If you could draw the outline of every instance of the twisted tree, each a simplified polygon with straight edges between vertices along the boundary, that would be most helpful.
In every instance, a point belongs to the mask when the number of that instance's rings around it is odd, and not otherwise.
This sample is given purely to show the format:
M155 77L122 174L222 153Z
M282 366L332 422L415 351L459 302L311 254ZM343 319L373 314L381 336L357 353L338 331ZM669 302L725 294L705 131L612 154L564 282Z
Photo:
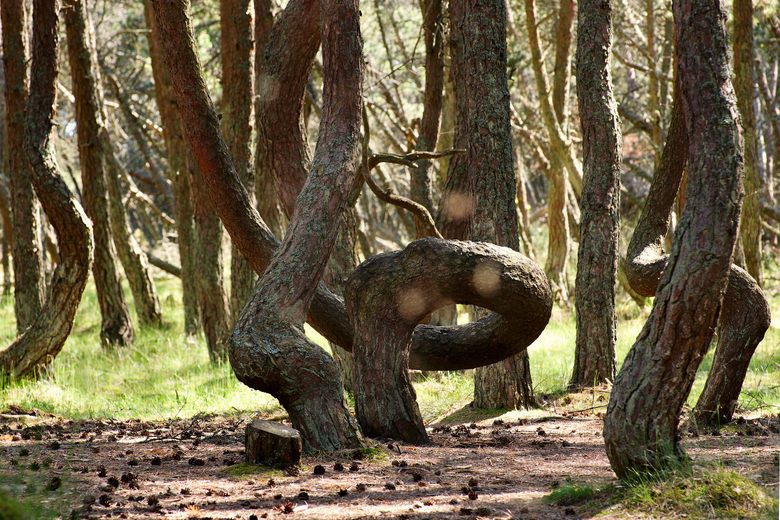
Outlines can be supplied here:
M55 0L35 0L33 14L33 44L30 95L25 113L26 125L25 139L26 149L32 169L32 181L37 195L57 234L59 261L53 274L47 298L36 319L7 349L0 352L0 371L15 377L35 375L38 370L46 366L59 353L72 328L75 315L88 278L92 259L92 231L89 220L58 172L50 140L57 88L58 15L60 3Z
M679 88L677 117L669 133L685 131L688 137L689 180L685 208L675 234L671 254L661 255L660 229L666 227L670 207L679 183L671 173L665 183L657 178L634 237L644 248L635 244L630 253L632 268L643 273L642 280L651 287L656 283L654 307L646 324L626 359L613 387L605 420L604 437L611 466L621 479L635 472L662 468L684 455L678 441L679 415L695 378L696 370L708 348L720 314L731 320L723 294L733 281L741 281L740 272L731 266L740 213L742 156L734 92L729 78L728 51L724 13L718 0L675 0L674 11L678 42L676 51ZM765 307L749 310L759 317L757 326L738 332L745 342L735 347L741 352L760 341L766 328L768 315ZM680 142L666 145L679 151ZM661 161L672 160L670 150ZM667 211L654 211L659 206Z

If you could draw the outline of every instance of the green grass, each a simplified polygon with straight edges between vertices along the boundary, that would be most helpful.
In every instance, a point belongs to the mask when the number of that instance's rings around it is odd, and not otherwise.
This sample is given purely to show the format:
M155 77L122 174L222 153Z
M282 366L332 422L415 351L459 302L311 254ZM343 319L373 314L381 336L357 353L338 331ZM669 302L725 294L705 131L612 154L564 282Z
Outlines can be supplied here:
M595 493L593 487L587 484L580 484L571 482L567 482L553 490L550 494L544 497L544 501L547 503L564 506L572 505L584 502L593 498Z
M236 413L248 411L272 412L278 409L278 403L267 394L252 390L237 381L228 365L215 366L210 363L203 338L188 340L184 333L178 280L158 278L157 283L166 324L162 329L136 329L136 339L132 347L109 350L102 348L98 338L100 319L93 284L89 285L79 309L73 333L54 362L53 369L46 379L35 381L16 381L0 391L0 410L12 404L28 409L36 409L74 419L103 418L157 420L193 416L200 413ZM0 306L0 344L7 344L13 339L14 327L12 299L6 297Z
M285 472L278 469L271 468L266 466L244 463L239 463L227 467L222 470L226 475L235 479L266 478L281 477L285 476Z
M731 518L752 519L777 518L778 503L762 488L750 479L735 471L721 468L704 468L678 472L666 478L657 480L647 479L628 487L619 494L621 509L649 512L677 517L685 516L690 519L716 518L720 519Z
M278 402L267 394L252 390L236 380L229 365L215 366L209 362L204 340L184 336L179 280L171 278L161 278L156 281L166 324L162 329L136 329L136 342L131 347L111 350L102 349L98 337L100 320L94 287L90 282L80 307L73 332L47 378L37 381L15 381L0 390L0 410L12 405L28 409L36 409L73 419L102 418L156 420L191 417L201 413L229 414L240 413L280 413ZM535 390L538 395L560 395L565 392L574 358L575 324L573 314L556 310L547 328L529 350ZM778 410L780 401L780 329L776 321L753 357L740 401L741 411L768 413ZM463 406L470 402L473 394L473 376L468 371L438 374L415 384L422 417L429 422L457 411L464 415ZM618 307L617 358L620 363L632 345L646 318L650 306L641 311L633 302L620 300ZM4 297L0 303L0 345L9 344L15 334L12 297ZM700 366L688 403L693 405L704 384L712 359L711 352ZM780 297L776 291L770 295L774 316L780 316ZM314 341L327 349L327 342L307 326L307 331Z

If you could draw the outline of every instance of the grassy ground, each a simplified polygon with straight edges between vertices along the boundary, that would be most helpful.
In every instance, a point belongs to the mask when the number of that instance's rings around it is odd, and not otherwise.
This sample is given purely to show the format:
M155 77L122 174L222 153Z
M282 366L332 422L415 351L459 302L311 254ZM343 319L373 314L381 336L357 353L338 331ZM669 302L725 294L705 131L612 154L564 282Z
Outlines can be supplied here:
M14 404L24 408L35 408L72 419L101 418L156 420L189 417L199 413L226 413L256 411L270 413L279 410L277 402L268 395L249 389L235 379L229 366L210 365L203 338L188 339L184 336L178 279L158 278L157 283L166 322L166 328L137 330L137 339L132 347L111 351L101 348L98 338L99 320L94 287L90 284L80 307L73 333L54 363L52 373L45 380L16 382L0 390L0 410ZM534 383L538 394L555 396L564 393L573 361L575 332L573 315L557 311L542 336L529 349ZM775 322L753 358L740 401L743 412L777 412L780 408L780 324ZM417 383L418 400L425 419L429 421L469 403L473 389L472 378L468 372L447 374ZM641 310L633 303L623 302L619 307L620 320L617 335L617 359L621 362L641 328L649 309ZM0 345L9 343L14 337L13 303L9 296L0 302ZM688 403L693 404L705 381L712 357L710 352L700 368ZM770 294L774 316L780 316L780 294ZM311 330L314 340L323 345L325 341Z

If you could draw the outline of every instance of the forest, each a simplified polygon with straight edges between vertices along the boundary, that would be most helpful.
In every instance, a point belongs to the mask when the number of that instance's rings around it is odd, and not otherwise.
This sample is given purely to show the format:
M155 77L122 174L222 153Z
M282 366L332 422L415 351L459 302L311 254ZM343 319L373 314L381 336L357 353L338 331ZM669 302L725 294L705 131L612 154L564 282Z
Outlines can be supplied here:
M780 4L762 0L0 0L0 520L129 518L214 519L302 518L499 519L772 519L780 508Z

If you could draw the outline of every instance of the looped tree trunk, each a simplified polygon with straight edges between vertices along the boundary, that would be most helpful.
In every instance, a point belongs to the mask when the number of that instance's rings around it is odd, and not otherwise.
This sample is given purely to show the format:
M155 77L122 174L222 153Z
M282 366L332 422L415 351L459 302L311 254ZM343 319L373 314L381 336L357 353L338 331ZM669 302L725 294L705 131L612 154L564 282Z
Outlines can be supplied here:
M550 318L552 303L550 285L542 269L517 251L486 243L451 241L427 238L413 242L403 250L379 255L362 263L348 279L345 294L354 334L353 348L355 363L353 378L357 417L365 434L394 438L413 443L426 443L428 439L408 373L412 336L419 321L436 309L455 303L476 305L496 312L476 323L460 327L428 327L419 331L429 336L440 334L465 342L492 330L494 341L483 342L483 366L523 351L540 335ZM441 368L445 363L430 368Z
M59 174L51 149L50 136L56 95L58 26L59 1L35 0L33 22L33 54L30 96L27 107L26 145L32 168L32 181L37 195L56 232L59 246L59 262L53 274L47 299L33 324L4 351L0 352L0 371L15 377L34 375L37 370L49 363L60 351L72 328L74 318L87 281L92 260L92 231L87 216L74 198Z
M751 358L771 322L768 303L762 289L747 272L733 264L729 270L728 283L722 304L718 345L706 384L695 408L694 415L698 423L713 425L727 423L732 419ZM625 268L626 276L632 289L644 297L654 296L661 276L670 257L662 251L669 225L670 213L681 185L688 152L688 141L681 101L676 87L672 115L662 156L643 210L628 247Z

